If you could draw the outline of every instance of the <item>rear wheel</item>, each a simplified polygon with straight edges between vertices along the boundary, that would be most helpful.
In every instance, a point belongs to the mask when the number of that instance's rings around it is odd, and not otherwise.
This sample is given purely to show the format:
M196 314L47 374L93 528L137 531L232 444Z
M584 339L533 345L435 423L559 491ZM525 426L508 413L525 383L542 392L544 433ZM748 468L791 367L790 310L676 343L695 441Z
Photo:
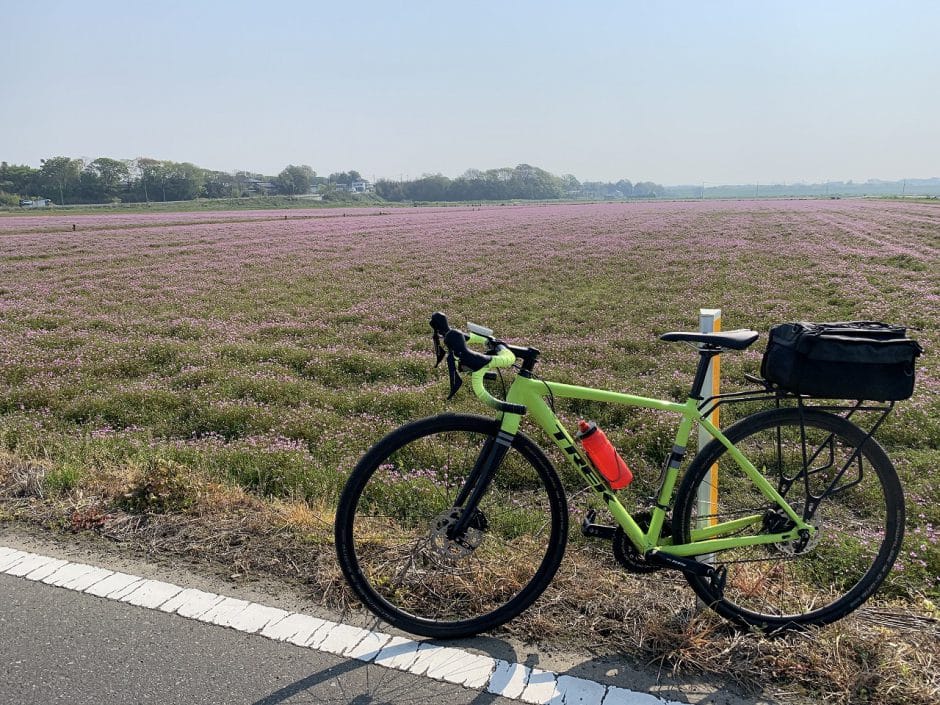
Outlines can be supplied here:
M496 420L480 416L444 414L407 424L382 439L361 459L349 479L338 504L335 533L339 563L352 589L368 608L391 624L413 633L440 638L457 638L488 630L515 617L539 596L556 572L565 550L568 517L564 492L555 471L541 450L524 435L517 434L462 535L452 537L447 533L464 511L454 501L488 440L493 441L500 429Z
M770 630L831 623L859 607L887 577L903 539L904 497L894 467L879 444L859 428L842 417L812 409L778 408L744 418L724 433L804 519L806 507L819 503L808 522L817 528L815 535L801 540L736 548L714 554L714 563L728 569L724 588L709 579L687 574L687 580L702 600L723 616L740 624ZM673 529L683 542L689 542L693 529L756 514L762 519L734 535L752 535L783 532L792 527L792 521L757 489L719 442L711 441L693 461L678 491ZM717 496L717 504L711 509L698 497ZM711 466L721 464L714 476Z

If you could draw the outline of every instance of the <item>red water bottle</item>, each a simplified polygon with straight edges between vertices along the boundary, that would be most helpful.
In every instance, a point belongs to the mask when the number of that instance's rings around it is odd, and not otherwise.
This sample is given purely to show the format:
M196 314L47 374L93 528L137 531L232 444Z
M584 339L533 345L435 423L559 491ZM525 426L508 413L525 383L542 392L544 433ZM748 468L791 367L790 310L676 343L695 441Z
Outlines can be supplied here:
M579 431L576 437L581 443L588 456L597 469L608 482L612 489L618 490L626 487L633 481L633 475L625 462L603 432L592 422L588 422L582 419L578 421Z

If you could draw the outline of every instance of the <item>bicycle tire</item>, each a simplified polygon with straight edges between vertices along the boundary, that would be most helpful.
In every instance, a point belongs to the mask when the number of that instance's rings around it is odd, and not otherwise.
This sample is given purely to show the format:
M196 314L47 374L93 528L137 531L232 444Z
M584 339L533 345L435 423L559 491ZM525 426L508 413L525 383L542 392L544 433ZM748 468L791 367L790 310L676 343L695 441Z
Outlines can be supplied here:
M487 631L514 618L538 598L555 574L564 554L568 530L568 513L563 487L552 465L540 448L524 434L517 434L480 504L466 536L459 542L448 539L444 533L457 489L473 465L485 440L499 433L499 422L487 416L444 414L408 423L384 437L367 452L353 470L340 497L335 522L335 540L338 560L347 582L364 605L382 619L407 632L435 638L459 638Z
M866 601L885 580L900 550L904 524L904 496L896 471L880 444L847 419L813 409L779 408L750 415L731 426L724 434L780 492L780 470L803 467L801 419L806 436L812 472L794 482L782 493L798 514L805 507L807 490L819 497L829 485L834 491L821 499L811 522L820 529L808 543L769 544L733 549L714 554L713 562L728 570L723 589L706 578L686 573L685 578L703 602L722 616L742 626L770 632L831 623L845 616ZM787 521L761 493L717 440L712 440L693 460L678 490L673 523L675 535L689 543L692 529L700 521L722 520L757 512L765 512L757 533L785 531ZM697 499L700 486L711 490L711 467L719 462L717 511L699 508ZM840 479L837 468L851 461ZM856 447L860 454L851 460Z

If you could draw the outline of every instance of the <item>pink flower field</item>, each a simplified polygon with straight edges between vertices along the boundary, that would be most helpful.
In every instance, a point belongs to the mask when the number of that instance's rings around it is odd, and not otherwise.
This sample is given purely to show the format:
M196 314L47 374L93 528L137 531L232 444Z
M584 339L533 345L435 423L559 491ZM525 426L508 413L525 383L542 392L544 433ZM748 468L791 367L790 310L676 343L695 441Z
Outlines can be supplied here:
M440 308L457 324L468 319L493 327L501 337L541 348L543 376L659 396L680 397L691 377L695 357L687 348L658 342L658 333L696 326L698 307L722 307L725 328L751 327L765 333L772 324L790 320L874 319L906 324L924 346L915 398L901 404L879 436L899 465L912 509L910 546L899 566L912 590L938 590L940 495L936 479L940 447L940 205L866 200L772 200L333 210L17 216L0 217L0 448L19 458L48 460L64 493L81 486L97 464L160 456L263 496L330 501L353 462L383 432L406 420L445 409L446 375L433 370L427 316ZM618 416L592 409L640 472L654 480L675 420L639 412ZM726 388L741 386L744 372L757 372L765 336L751 350L722 361ZM455 406L477 409L463 392Z

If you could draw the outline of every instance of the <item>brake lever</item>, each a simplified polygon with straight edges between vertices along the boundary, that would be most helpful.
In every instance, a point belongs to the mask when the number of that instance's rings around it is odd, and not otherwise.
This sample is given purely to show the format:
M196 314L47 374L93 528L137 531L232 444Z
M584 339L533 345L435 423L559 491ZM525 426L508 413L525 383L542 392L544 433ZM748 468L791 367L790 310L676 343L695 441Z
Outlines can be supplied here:
M447 360L450 388L450 392L447 398L449 400L453 398L463 383L461 378L458 372L454 354L452 351L448 351L447 356Z
M440 337L437 331L435 331L432 337L434 346L434 350L436 357L435 368L439 366L441 362L445 357L446 353L440 341Z
M435 330L432 337L436 359L434 367L437 368L446 356L447 362L450 391L447 399L449 400L453 398L463 383L458 371L458 367L454 353L450 350L445 348L441 343L440 334Z

